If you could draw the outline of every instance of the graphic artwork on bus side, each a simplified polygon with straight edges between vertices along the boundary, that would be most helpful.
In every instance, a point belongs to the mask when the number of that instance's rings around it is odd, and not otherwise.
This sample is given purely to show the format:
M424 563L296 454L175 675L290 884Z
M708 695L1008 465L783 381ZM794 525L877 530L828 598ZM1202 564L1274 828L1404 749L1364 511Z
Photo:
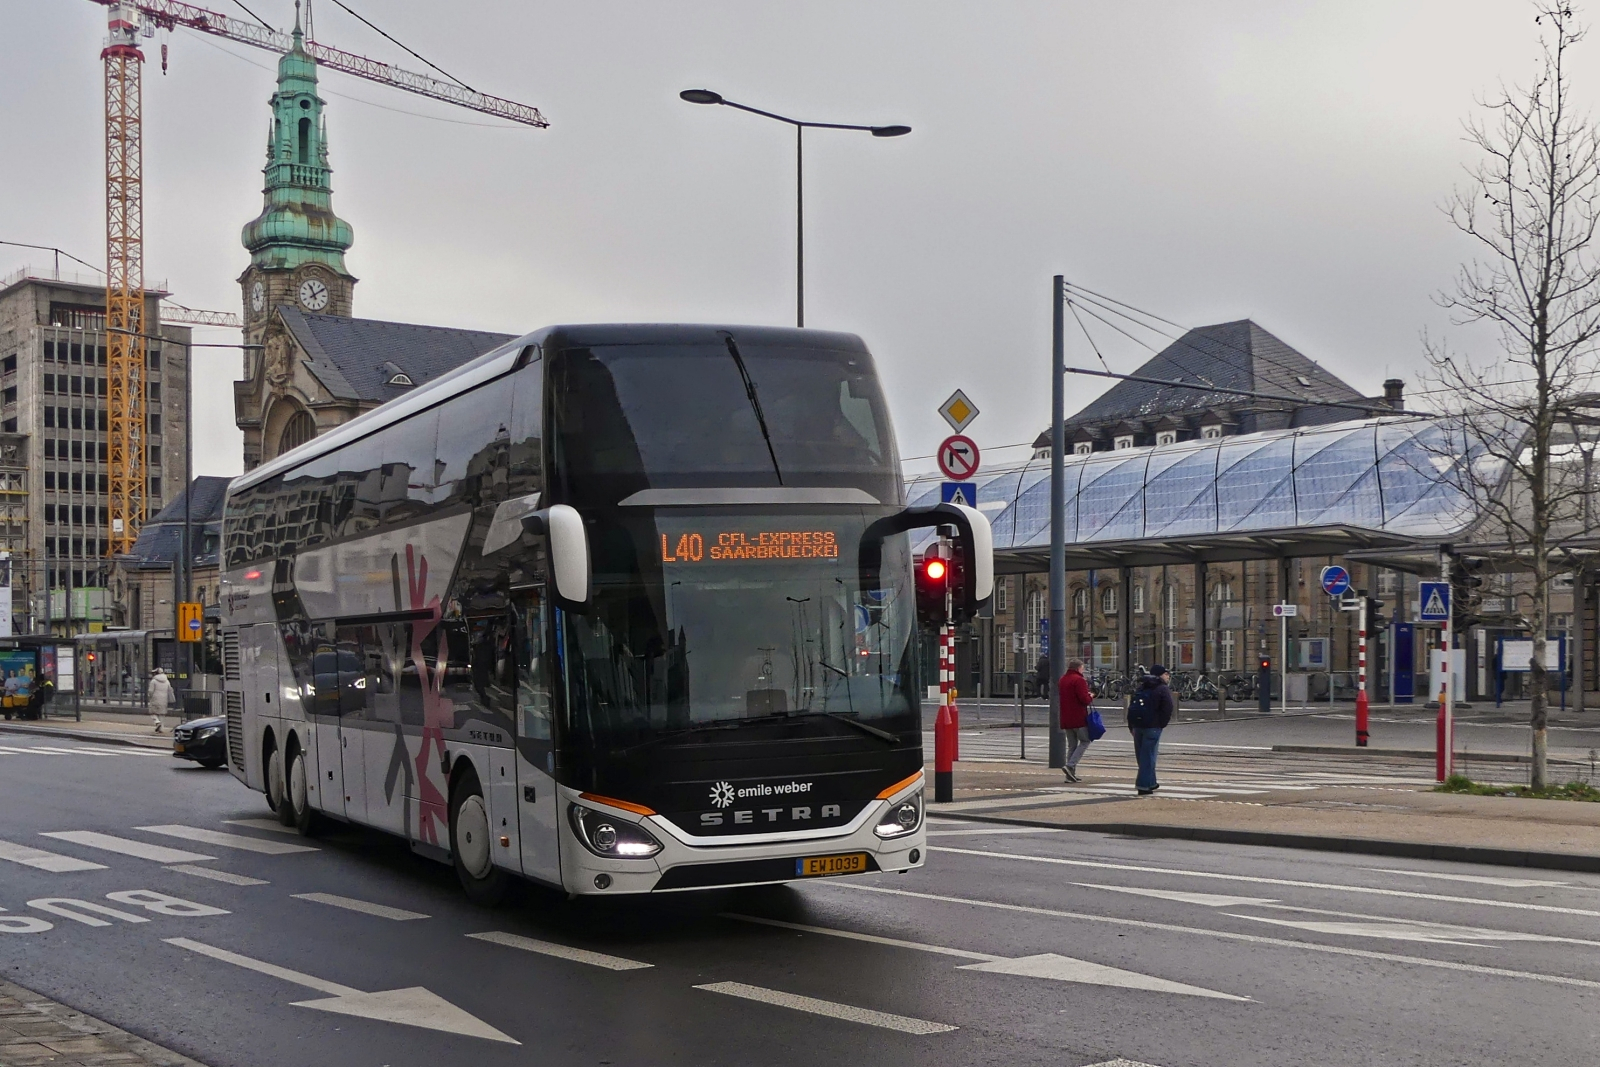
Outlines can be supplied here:
M429 773L435 762L430 756L436 744L441 761L445 753L444 728L454 723L454 704L442 694L446 671L442 658L430 668L424 649L425 639L438 627L441 620L441 605L437 593L424 603L427 581L428 563L425 555L418 560L413 544L405 545L407 581L411 610L428 610L430 617L413 624L411 657L416 667L424 713L422 740L415 762L418 781L418 817L417 840L439 846L439 828L448 828L448 807L445 795Z

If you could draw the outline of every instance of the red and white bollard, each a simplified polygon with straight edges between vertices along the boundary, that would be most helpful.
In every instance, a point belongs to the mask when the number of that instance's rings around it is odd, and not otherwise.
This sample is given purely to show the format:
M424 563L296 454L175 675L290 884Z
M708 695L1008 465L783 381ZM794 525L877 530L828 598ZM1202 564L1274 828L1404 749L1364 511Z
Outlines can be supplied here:
M954 705L951 697L952 667L950 660L950 626L946 624L941 627L939 642L939 705L934 727L935 766L934 783L934 801L949 802L953 799L953 763L958 757L958 727Z
M1363 598L1360 610L1358 637L1358 654L1357 659L1358 681L1355 710L1356 718L1356 746L1367 747L1369 740L1369 705L1367 691L1367 601Z

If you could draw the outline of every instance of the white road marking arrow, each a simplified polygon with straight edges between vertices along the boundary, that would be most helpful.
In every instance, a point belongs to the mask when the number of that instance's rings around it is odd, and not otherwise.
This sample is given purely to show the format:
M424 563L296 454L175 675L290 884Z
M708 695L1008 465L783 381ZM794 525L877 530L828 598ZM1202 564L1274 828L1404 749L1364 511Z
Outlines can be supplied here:
M168 944L331 995L328 999L292 1002L296 1006L474 1037L516 1045L520 1043L423 987L413 987L369 993L185 938L164 939Z
M722 913L725 918L746 922L974 960L978 962L961 966L957 969L1147 990L1246 1002L1252 998L1236 996L1050 953L1011 958L969 950L934 945L840 929L822 927L735 913Z
M1077 983L1109 986L1244 1002L1249 1002L1251 998L1237 996L1051 953L965 965L957 969L1016 975Z
M1274 898L1258 898L1205 893L1164 890L1137 887L1075 882L1071 884L1086 888L1099 889L1210 907L1230 907L1276 903Z

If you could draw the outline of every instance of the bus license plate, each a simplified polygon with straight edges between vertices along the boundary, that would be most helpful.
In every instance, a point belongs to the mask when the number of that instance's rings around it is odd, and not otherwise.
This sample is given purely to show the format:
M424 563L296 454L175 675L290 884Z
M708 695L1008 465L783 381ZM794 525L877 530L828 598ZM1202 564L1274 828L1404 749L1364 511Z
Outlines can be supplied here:
M867 870L867 855L863 853L846 854L801 858L796 861L798 877L810 877L862 873Z

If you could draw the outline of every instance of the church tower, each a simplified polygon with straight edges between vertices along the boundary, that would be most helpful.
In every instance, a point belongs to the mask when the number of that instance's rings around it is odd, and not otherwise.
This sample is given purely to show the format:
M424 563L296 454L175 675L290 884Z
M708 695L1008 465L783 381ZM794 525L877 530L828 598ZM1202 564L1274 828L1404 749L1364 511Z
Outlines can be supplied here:
M354 243L351 226L332 212L323 100L317 96L317 64L305 50L297 7L292 47L279 61L277 90L271 99L272 121L268 134L263 213L243 228L242 241L251 254L251 264L239 278L243 295L246 344L259 344L275 306L292 305L307 313L351 317L354 279L345 268L344 253Z

